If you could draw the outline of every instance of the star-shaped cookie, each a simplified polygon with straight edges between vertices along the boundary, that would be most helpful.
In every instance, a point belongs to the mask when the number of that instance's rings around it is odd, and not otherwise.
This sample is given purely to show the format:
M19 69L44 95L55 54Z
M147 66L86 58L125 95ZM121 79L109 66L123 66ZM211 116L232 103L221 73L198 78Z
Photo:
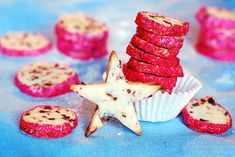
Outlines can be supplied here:
M98 129L103 126L103 124L109 121L109 119L114 118L118 119L121 123L127 127L138 135L141 135L141 129L136 113L134 105L135 102L145 98L151 95L155 92L160 89L160 85L153 85L142 83L130 82L126 80L124 75L122 71L122 66L121 62L117 57L117 56L114 50L110 56L108 62L106 72L106 78L104 82L95 84L90 84L72 85L71 88L74 91L97 105L97 107L88 126L86 130L85 136L89 136L93 133Z

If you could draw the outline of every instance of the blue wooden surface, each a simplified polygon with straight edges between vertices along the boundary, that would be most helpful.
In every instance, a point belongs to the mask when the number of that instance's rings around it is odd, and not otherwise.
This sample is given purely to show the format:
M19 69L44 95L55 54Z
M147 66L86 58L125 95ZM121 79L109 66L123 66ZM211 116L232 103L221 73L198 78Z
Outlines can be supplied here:
M83 135L94 106L87 101L81 99L72 93L50 99L45 99L33 98L21 93L13 84L12 79L18 68L29 63L37 61L50 61L66 63L70 64L77 69L82 81L89 82L101 81L106 62L106 58L85 62L79 62L61 55L55 48L45 55L37 57L17 58L11 58L1 55L0 56L0 156L4 157L11 156L23 157L30 156L72 156L98 156L127 156L131 157L142 156L197 156L206 157L235 156L235 140L234 127L224 134L220 135L200 134L189 129L183 124L180 116L173 120L162 123L155 123L141 122L143 134L140 138L134 134L120 124L115 122L105 126L94 134L92 137L86 138ZM214 61L197 54L193 47L193 45L197 36L198 26L194 18L195 13L201 5L215 5L230 8L235 8L235 3L231 0L212 0L204 2L203 0L191 1L187 0L131 1L116 1L112 0L108 1L103 0L97 1L90 0L74 1L29 1L31 0L21 1L14 0L4 1L0 1L0 34L10 31L22 30L29 31L37 31L47 35L54 43L55 39L53 31L53 27L58 17L67 12L78 11L82 11L95 18L106 22L110 28L109 50L116 49L124 62L128 59L125 53L125 49L129 41L135 30L134 18L139 10L145 10L157 12L185 20L190 21L191 27L183 48L180 54L181 62L185 70L189 72L197 78L202 81L204 86L196 96L197 97L208 95L212 95L229 110L234 120L235 117L235 64L229 63L222 63ZM19 129L19 117L23 111L36 105L45 104L45 103L73 108L77 111L79 119L79 124L72 134L60 139L39 139L30 137L21 133Z

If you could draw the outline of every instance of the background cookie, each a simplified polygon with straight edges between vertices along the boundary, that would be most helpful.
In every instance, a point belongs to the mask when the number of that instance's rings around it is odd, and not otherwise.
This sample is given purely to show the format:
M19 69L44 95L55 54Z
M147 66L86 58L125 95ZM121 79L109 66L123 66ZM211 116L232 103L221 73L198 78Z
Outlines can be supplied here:
M34 56L42 54L46 52L51 49L52 45L50 41L45 37L42 35L37 33L23 32L10 32L8 33L7 33L0 38L0 50L4 55L13 56L19 56L17 57L24 56Z
M25 133L31 136L39 138L58 138L63 137L71 133L73 129L77 126L78 122L78 120L77 116L75 112L70 110L69 109L58 106L42 105L43 106L38 106L23 113L20 119L20 129Z
M78 75L75 70L65 65L56 63L33 63L35 64L30 64L20 69L17 73L15 77L15 83L18 88L23 92L29 95L36 97L51 97L56 96L70 92L71 92L70 87L70 85L76 83L80 83Z

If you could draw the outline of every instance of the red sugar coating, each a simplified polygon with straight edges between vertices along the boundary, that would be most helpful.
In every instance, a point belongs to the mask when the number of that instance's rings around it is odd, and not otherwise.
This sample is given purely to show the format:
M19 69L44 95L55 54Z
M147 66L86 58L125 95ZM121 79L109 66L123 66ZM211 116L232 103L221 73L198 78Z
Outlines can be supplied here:
M140 61L148 63L155 65L163 66L168 67L175 67L179 66L180 62L179 58L175 57L169 58L162 58L145 52L139 49L133 45L131 44L129 44L126 50L126 53L132 57Z
M173 78L161 77L154 75L144 73L136 71L130 68L125 64L124 64L123 68L123 72L127 80L131 81L135 81L139 82L148 83L152 84L161 85L161 87L170 93L172 90L176 85L177 78Z
M132 44L142 50L149 53L160 57L167 58L176 57L179 52L179 49L168 49L161 47L157 46L146 41L142 39L135 34L132 38L131 41Z
M134 59L135 58L129 58L131 59L127 62L127 66L134 70L141 72L155 75L163 77L183 77L183 70L181 66L182 65L180 65L176 67L166 67L154 65L142 62Z
M138 26L136 31L138 36L143 39L155 45L166 48L171 49L180 49L183 45L183 41L184 41L183 37L171 36L161 36L150 32L145 30L140 27L139 28Z
M139 11L141 12L138 12L135 22L138 26L153 33L158 35L173 36L182 36L186 35L189 29L189 24L188 22L184 22L156 13L149 12L143 11ZM154 20L152 19L156 17L159 17L164 19L164 24L156 20ZM173 21L177 21L177 23L182 23L180 24L174 24L170 22Z

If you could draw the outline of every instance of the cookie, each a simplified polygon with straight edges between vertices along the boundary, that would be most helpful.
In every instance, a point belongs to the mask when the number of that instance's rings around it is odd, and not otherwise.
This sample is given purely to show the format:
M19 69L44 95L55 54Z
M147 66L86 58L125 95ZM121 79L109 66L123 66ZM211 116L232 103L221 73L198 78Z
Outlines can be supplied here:
M77 116L75 112L70 110L69 109L58 106L43 105L41 106L37 106L23 113L20 119L20 128L22 132L27 134L27 135L39 138L58 138L63 137L71 133L74 128L78 125L78 120Z
M203 42L199 41L198 41L195 47L197 51L201 54L211 58L214 59L221 61L228 62L234 62L235 60L235 50L223 49L218 50L217 48L217 50L209 45Z
M115 118L119 120L121 123L134 132L138 135L141 135L141 129L135 109L134 103L151 95L160 89L160 85L152 85L144 83L138 83L130 82L126 80L122 71L121 61L117 57L116 53L113 51L110 56L108 62L106 70L106 77L104 82L90 84L72 85L70 88L83 97L86 98L92 102L97 105L97 107L86 130L85 136L89 136L103 126L107 122L111 119Z
M182 77L184 76L182 67L180 65L176 67L167 67L154 65L142 62L137 60L133 58L130 58L128 62L126 63L128 67L134 70L145 73L150 74L151 74L163 77Z
M183 123L191 129L199 132L206 133L219 134L223 133L232 127L232 119L230 113L222 106L218 103L216 102L214 98L210 96L206 96L206 97L201 99L201 100L191 100L183 110L182 114L183 116Z
M179 52L179 49L165 49L167 48L157 46L146 41L142 39L135 34L132 38L131 41L132 44L142 50L149 53L160 57L167 58L176 57Z
M139 72L130 68L125 64L123 67L123 72L127 80L131 81L147 83L159 85L164 89L166 89L171 91L176 85L177 78L160 77L158 76L145 73Z
M45 53L51 49L52 45L50 41L45 37L42 35L37 33L23 32L11 32L4 34L0 39L0 52L2 52L2 54L9 56L15 56L19 57L24 56L34 56L39 55Z
M136 47L132 44L129 44L126 50L126 53L132 57L140 61L148 63L155 65L163 66L168 67L175 67L179 66L180 62L179 58L175 57L167 58L162 58L148 53Z
M189 24L188 22L184 22L177 19L171 18L170 17L161 15L161 14L144 11L139 11L141 12L138 12L135 22L137 25L145 30L152 32L155 34L159 35L168 36L182 36L186 35L189 29Z
M56 35L67 40L78 41L82 42L83 41L93 42L95 40L103 40L108 38L108 28L106 24L95 20L92 18L87 16L82 13L78 12L74 13L72 13L66 14L60 17L55 27L55 31Z
M205 27L209 29L212 28L221 28L234 29L235 27L235 11L223 8L215 7L201 7L198 11L196 15L196 18L202 27Z
M138 34L136 35L143 39L155 45L166 48L171 49L179 49L183 46L184 38L181 36L164 36L155 34L151 32L145 30L140 27L137 27L136 33Z
M71 92L70 87L71 84L78 83L80 82L79 79L77 72L73 69L65 65L56 63L42 63L38 62L38 63L29 64L22 68L18 71L15 77L15 84L19 89L21 91L26 94L30 95L34 97L51 97L56 96L70 92Z
M83 48L86 46L77 45L73 45L73 43L70 43L66 41L62 40L57 40L57 47L60 53L61 53L67 56L72 58L82 60L80 61L85 61L89 60L93 58L95 59L104 57L108 52L107 48L105 47L99 47L101 46L95 47L89 47L89 49Z

